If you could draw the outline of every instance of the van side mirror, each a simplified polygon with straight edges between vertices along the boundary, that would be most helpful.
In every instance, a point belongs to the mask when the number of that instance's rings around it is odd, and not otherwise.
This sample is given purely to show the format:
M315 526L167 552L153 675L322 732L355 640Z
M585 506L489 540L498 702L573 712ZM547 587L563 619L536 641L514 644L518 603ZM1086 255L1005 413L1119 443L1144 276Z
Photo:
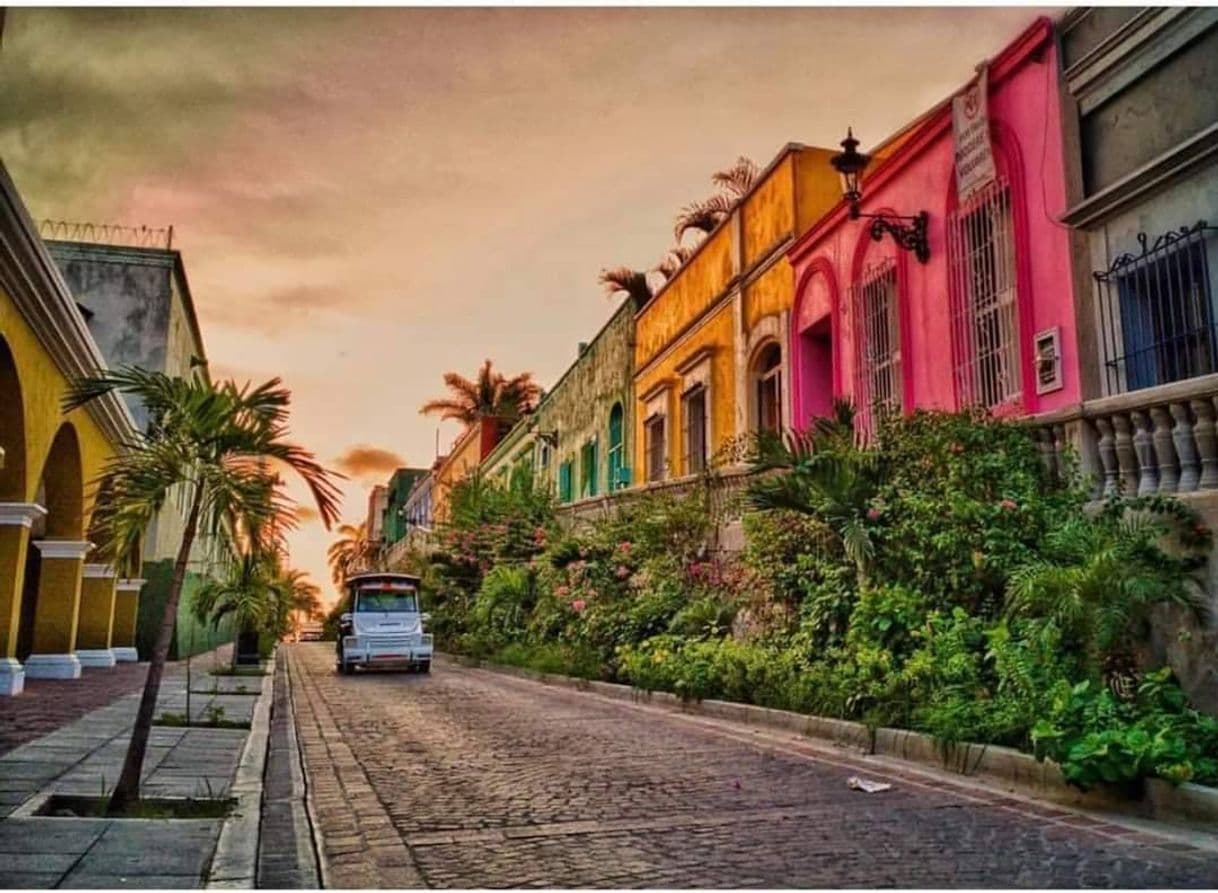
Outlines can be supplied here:
M431 618L431 614L429 612L425 612L421 614L421 619L423 623L429 622Z

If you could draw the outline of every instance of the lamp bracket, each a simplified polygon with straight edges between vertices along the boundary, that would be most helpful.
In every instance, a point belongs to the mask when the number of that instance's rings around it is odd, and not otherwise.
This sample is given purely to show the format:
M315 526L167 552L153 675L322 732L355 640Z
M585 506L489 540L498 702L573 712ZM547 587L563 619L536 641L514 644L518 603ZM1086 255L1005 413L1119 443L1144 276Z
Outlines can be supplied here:
M926 264L929 258L928 227L928 213L924 211L912 216L856 213L855 217L871 219L870 234L875 241L881 241L885 233L891 235L898 246L904 249L913 251L919 262Z

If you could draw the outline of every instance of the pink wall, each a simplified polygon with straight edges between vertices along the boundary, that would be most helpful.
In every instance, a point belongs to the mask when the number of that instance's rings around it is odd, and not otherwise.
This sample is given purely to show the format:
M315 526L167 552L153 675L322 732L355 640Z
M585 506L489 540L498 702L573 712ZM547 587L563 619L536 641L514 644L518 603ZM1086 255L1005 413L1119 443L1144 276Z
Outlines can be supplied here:
M881 243L870 239L867 220L850 221L842 205L821 220L794 245L788 255L796 271L797 292L791 332L792 417L797 427L804 427L813 415L824 413L833 396L854 397L854 322L849 304L850 287L865 267L888 258L895 259L900 317L904 407L957 409L950 308L947 219L956 206L953 142L949 104L934 113L884 163L874 162L864 179L862 212L929 213L930 260L925 266L886 235ZM1042 18L990 62L988 99L992 139L999 175L1009 180L1013 207L1023 400L1005 411L1031 414L1067 406L1080 400L1068 229L1055 220L1065 209L1065 184L1057 84L1057 62L1050 21ZM1063 388L1038 396L1033 365L1033 334L1059 326ZM825 342L808 334L831 331L832 358L823 358Z

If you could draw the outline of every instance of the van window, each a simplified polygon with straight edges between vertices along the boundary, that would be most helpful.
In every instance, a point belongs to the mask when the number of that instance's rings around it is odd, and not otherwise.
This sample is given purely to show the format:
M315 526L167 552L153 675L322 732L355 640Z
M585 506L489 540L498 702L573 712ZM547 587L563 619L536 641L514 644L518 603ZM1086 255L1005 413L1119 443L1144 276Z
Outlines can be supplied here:
M385 612L418 613L417 595L413 593L370 591L361 591L358 596L356 607L356 613Z

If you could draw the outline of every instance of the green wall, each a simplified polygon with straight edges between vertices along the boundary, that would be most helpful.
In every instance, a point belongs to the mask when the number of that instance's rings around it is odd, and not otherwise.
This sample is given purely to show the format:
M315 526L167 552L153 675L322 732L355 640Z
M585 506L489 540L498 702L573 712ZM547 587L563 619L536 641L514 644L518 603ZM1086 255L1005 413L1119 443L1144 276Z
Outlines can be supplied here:
M169 659L174 660L209 651L220 645L234 640L231 624L226 618L218 627L200 622L194 617L192 609L194 596L205 578L201 575L188 571L178 609L174 640L171 644ZM144 563L143 576L147 580L140 597L136 637L140 660L149 660L159 631L172 577L173 561L166 559L161 561Z

